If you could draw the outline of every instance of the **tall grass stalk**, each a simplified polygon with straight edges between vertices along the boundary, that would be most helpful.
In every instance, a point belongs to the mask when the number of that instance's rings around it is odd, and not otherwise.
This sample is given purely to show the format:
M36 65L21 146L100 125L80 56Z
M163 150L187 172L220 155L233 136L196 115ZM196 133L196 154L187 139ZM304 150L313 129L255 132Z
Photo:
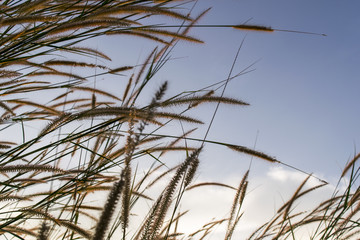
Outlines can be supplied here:
M251 183L246 172L238 187L217 182L193 183L205 144L222 146L272 163L286 165L273 157L245 146L211 140L204 137L191 137L203 121L192 116L191 111L205 104L223 104L244 107L250 105L244 101L225 96L226 85L234 78L248 72L248 68L233 77L232 71L226 80L189 92L182 92L168 97L166 81L146 104L140 99L153 89L151 83L158 72L169 60L171 51L179 41L202 43L197 37L187 34L192 27L230 27L240 30L266 32L289 31L254 25L221 25L207 26L196 24L209 10L194 17L179 10L179 6L190 3L180 0L153 1L149 0L137 1L99 0L95 1L5 0L0 3L0 132L15 132L21 137L16 141L11 141L1 134L0 145L1 200L0 239L60 239L64 240L87 239L99 240L104 239L206 239L219 224L227 225L224 239L234 239L237 226L241 224L247 192ZM348 239L356 237L359 231L359 198L357 156L345 167L342 177L350 179L344 192L338 191L312 211L296 213L293 204L324 185L306 188L307 178L272 219L256 230L248 239L263 239L269 236L278 239L294 238L298 230L308 225L317 224L312 239ZM180 232L181 221L188 211L180 211L180 205L187 191L207 186L224 187L234 191L234 200L227 218L215 219L191 234ZM154 41L160 45L149 53L141 65L130 66L107 67L111 57L97 49L85 47L86 40L109 35L128 35ZM115 94L88 84L94 77L125 76L128 80L123 89ZM175 136L169 123L191 124L191 129ZM140 224L134 227L135 209L145 205L152 206L142 211L144 215ZM173 153L183 154L183 162L173 164L168 158ZM181 22L174 25L159 24L157 16ZM49 97L39 100L35 97L44 93ZM37 128L41 129L35 133L28 132L31 127ZM88 69L85 76L80 69ZM181 110L174 112L174 106ZM162 186L162 191L154 194Z

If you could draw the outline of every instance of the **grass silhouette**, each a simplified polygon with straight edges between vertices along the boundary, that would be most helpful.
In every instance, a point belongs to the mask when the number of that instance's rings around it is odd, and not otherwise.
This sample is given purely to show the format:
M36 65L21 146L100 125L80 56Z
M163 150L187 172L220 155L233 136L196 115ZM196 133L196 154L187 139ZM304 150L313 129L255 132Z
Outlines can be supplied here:
M241 220L249 182L247 171L237 187L215 182L191 184L199 164L203 144L215 144L274 163L287 165L264 153L249 148L228 143L190 137L195 128L178 136L172 135L168 123L175 120L196 125L204 122L189 115L189 110L207 103L247 106L247 102L217 94L216 88L195 90L191 93L183 92L166 99L167 82L163 83L148 104L140 102L138 98L150 90L149 83L168 60L170 51L178 41L203 42L187 33L191 27L202 27L195 24L207 11L194 18L177 10L177 5L184 1L141 1L135 0L123 1L109 0L87 1L54 1L46 0L22 1L6 0L1 3L0 74L0 123L5 127L0 131L16 131L20 125L22 129L20 142L11 142L2 136L0 140L0 168L1 178L0 199L2 203L0 223L0 235L2 239L144 239L205 239L218 224L226 224L227 230L224 239L232 239L234 231ZM294 213L294 203L325 184L305 189L309 175L274 217L255 231L248 239L294 239L296 231L309 224L317 224L312 239L355 239L358 232L359 190L357 184L359 169L355 166L359 154L345 167L342 177L349 175L350 182L344 192L338 191L312 211ZM191 189L210 185L234 189L234 200L228 218L214 220L192 234L179 233L177 227L184 214L178 210L184 193ZM94 58L109 61L110 57L100 51L82 45L86 40L107 35L129 35L159 42L159 48L154 49L140 66L122 66L112 69L105 65L92 64ZM88 86L89 77L63 70L70 68L75 69L84 68L97 70L96 76L107 76L134 71L121 94L115 95L97 88ZM132 210L144 200L152 204L138 229L131 229ZM176 26L146 23L148 19L155 19L159 16L181 20L184 24ZM236 29L266 32L281 31L269 27L250 25L228 25ZM185 157L183 162L171 167L166 160L166 153L181 152ZM155 199L150 197L151 189L164 181L168 182ZM42 130L33 135L25 131L24 124L36 126L41 122ZM137 163L150 158L154 162L149 168L139 169ZM47 101L37 102L31 98L44 93L52 97ZM94 196L102 196L105 192L108 197L106 201L96 201ZM182 108L180 112L172 111L173 105ZM77 60L79 56L87 58L89 62ZM78 92L85 93L85 97L79 98Z

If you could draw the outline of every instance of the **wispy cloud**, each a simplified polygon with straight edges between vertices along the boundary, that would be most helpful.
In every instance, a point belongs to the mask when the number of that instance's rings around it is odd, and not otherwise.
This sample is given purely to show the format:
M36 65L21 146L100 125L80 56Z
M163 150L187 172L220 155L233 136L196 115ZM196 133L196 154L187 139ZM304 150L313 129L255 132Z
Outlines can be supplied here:
M250 235L255 229L271 219L285 202L291 198L297 188L304 180L307 176L301 173L279 167L272 167L263 175L250 177L248 192L246 196L242 210L245 213L239 223L234 239L244 239ZM205 224L211 221L223 219L228 217L235 194L234 190L218 186L205 186L187 192L184 196L183 202L181 206L181 210L191 210L183 218L179 225L181 232L190 233L199 229ZM330 184L308 194L296 201L293 207L295 212L310 211L323 200L330 198L336 187ZM224 236L226 229L226 224L223 224L215 228L210 239L216 239L221 236ZM228 176L223 182L235 187L242 178L238 176ZM309 180L305 187L307 189L322 184L314 178ZM309 236L309 232L300 232L301 235ZM198 178L197 183L203 180Z

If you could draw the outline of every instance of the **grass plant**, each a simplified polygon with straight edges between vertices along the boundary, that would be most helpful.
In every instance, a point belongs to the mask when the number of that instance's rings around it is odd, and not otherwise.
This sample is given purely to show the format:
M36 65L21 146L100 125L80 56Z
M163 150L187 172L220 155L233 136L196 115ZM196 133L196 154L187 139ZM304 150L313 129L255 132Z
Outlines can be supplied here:
M249 183L247 171L238 187L215 182L192 183L198 167L204 144L215 144L271 162L283 164L273 157L246 147L228 143L189 137L197 128L179 135L173 135L168 123L174 121L196 125L204 123L190 114L190 110L205 104L226 104L238 106L248 106L247 102L218 94L218 85L226 86L231 77L217 85L179 94L166 98L167 82L162 84L147 104L140 101L140 97L151 90L149 84L156 74L169 59L169 53L178 41L203 42L187 33L206 12L194 17L177 10L185 1L119 0L54 0L5 0L0 3L0 116L1 132L18 132L21 137L14 142L1 135L0 144L1 201L0 222L0 239L91 239L95 240L110 239L158 240L163 239L205 239L217 225L226 224L227 228L224 239L232 239L236 228L241 222ZM358 155L345 168L342 177L350 179L345 192L338 191L312 211L295 213L293 207L297 201L325 184L304 190L308 177L304 181L274 217L254 232L248 239L293 239L298 230L309 224L317 224L312 239L353 239L359 231L359 189L357 185L360 170L356 166ZM178 225L185 213L180 211L180 203L186 191L211 185L234 190L234 200L227 218L213 220L192 234L178 232ZM109 61L111 57L98 50L82 46L86 40L107 35L129 35L159 42L159 47L153 50L140 66L121 66L113 69L104 64L93 64L94 59ZM129 79L122 92L115 94L88 85L89 79L95 76L115 76L128 72ZM142 223L135 228L131 223L133 218L133 209L145 201L152 205L145 214ZM232 25L234 29L267 32L280 31L269 27L249 25ZM184 157L184 162L173 166L166 161L166 154L180 152ZM157 23L157 15L182 21L177 27ZM76 73L76 69L97 69L94 76L85 76ZM40 131L34 134L26 132L25 126L42 126ZM157 196L153 196L152 189L166 181L166 185ZM48 99L40 102L31 97L45 93ZM152 165L142 170L141 163L150 161ZM177 106L180 112L173 112L172 106ZM79 92L85 93L85 97L78 97ZM107 201L101 197L108 194Z

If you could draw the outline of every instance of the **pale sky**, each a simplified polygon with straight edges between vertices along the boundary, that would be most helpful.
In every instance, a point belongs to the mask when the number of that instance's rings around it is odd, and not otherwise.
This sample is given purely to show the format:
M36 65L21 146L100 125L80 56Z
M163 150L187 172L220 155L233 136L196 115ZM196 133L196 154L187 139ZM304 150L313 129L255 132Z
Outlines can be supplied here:
M154 86L165 79L170 81L168 96L184 90L195 90L226 79L237 50L242 40L245 40L233 73L238 73L255 62L251 69L255 71L239 77L229 83L224 95L248 101L252 106L241 108L221 105L208 139L254 147L256 137L256 149L275 157L280 161L308 172L320 175L329 181L336 181L347 160L360 148L360 129L359 125L360 111L357 105L360 99L358 92L360 86L357 70L360 53L359 46L360 34L358 28L360 21L358 14L360 2L349 0L346 4L334 1L307 1L225 0L219 1L199 0L193 11L194 15L212 6L211 10L198 24L240 24L244 23L264 25L277 29L319 33L327 36L283 32L265 33L241 31L229 28L194 28L189 34L205 41L203 45L188 43L179 43L171 55L174 59L169 61L157 75ZM100 49L112 56L114 64L123 63L129 65L141 62L152 49L153 44L146 41L136 41L132 38L118 37L110 39L108 45L102 40ZM204 154L203 167L203 174L232 174L235 169L241 169L249 164L249 157L225 151L227 158L223 158L224 152L210 145ZM202 120L208 123L215 106L207 105L201 108L204 113ZM262 163L251 169L255 172L255 167L264 171L271 166L267 163ZM199 138L205 134L205 130L199 133ZM217 168L220 161L222 169ZM182 7L191 8L191 4Z
M162 81L169 80L169 90L166 97L185 91L196 90L218 82L227 78L237 50L243 40L239 56L233 71L233 75L252 65L249 70L254 70L229 82L224 96L238 98L251 104L247 107L241 107L221 105L208 136L208 140L238 144L261 151L276 158L282 162L317 176L331 183L327 188L314 195L314 199L330 196L345 164L360 148L360 110L358 106L360 84L358 71L360 60L360 18L359 13L360 1L314 1L306 0L298 1L272 0L199 0L192 11L195 15L212 6L211 10L198 24L259 24L281 30L288 30L326 34L326 36L275 31L267 33L235 30L231 28L195 28L190 31L190 35L200 38L206 44L179 43L171 54L172 58L155 77L150 87L149 99ZM249 213L247 217L248 225L241 225L240 230L246 233L255 226L259 226L275 213L276 209L289 197L307 175L281 165L275 165L254 158L250 170L249 201L246 206ZM251 157L222 147L207 144L200 157L201 164L195 181L218 181L237 186L249 166ZM115 36L89 41L89 46L97 48L110 56L114 67L140 64L157 44L144 40L138 40L131 37ZM225 217L231 207L233 192L215 188L204 188L199 194L213 200L208 202L197 201L199 193L191 193L182 206L184 210L193 203L196 209L191 218L198 224L188 224L185 228L195 228L213 217ZM99 77L96 81L99 88L117 94L121 93L128 80L128 76L118 79L110 79ZM214 104L202 106L194 112L189 112L207 123L191 137L203 138L215 108ZM174 124L174 133L181 134L182 130L179 124ZM194 4L181 6L189 10ZM185 125L187 131L195 126ZM209 209L217 209L219 212L210 212ZM316 184L317 180L313 179L311 184ZM165 24L178 24L170 21ZM183 159L181 155L176 161ZM257 218L261 212L262 218Z
M276 157L281 161L298 167L306 171L324 174L324 177L331 177L338 174L345 163L359 147L360 128L358 124L360 113L357 104L360 98L357 92L360 86L357 71L360 53L359 43L360 37L358 28L360 21L358 14L360 3L353 1L346 4L326 1L241 1L224 1L220 4L215 1L199 1L201 6L215 4L212 10L204 19L203 23L214 24L250 23L270 26L275 29L285 29L327 34L327 37L312 35L278 32L272 34L248 32L241 32L231 29L221 29L201 30L206 42L206 46L197 48L193 45L187 53L189 60L193 58L191 65L198 66L200 71L196 74L196 78L206 81L226 78L239 43L245 37L243 48L236 66L237 72L258 60L254 67L255 71L239 78L231 83L226 91L227 95L237 97L249 102L252 106L239 110L227 107L222 107L229 115L217 116L211 138L221 138L251 147L258 131L257 149ZM196 35L199 30L195 28L192 33ZM179 50L177 55L186 54ZM220 136L215 134L221 131Z
M240 43L245 40L233 72L235 74L255 63L250 69L255 70L230 82L225 92L226 96L238 98L250 103L249 107L220 106L208 139L242 145L252 148L256 145L256 149L275 157L282 162L317 176L335 185L345 164L360 148L360 110L358 106L360 84L358 71L360 60L359 1L313 1L221 0L199 0L193 11L194 15L212 6L211 11L198 24L258 24L282 30L290 30L326 34L326 36L275 31L274 33L247 32L228 28L194 28L189 34L205 41L203 45L188 43L179 43L171 55L174 59L168 62L155 78L154 89L163 81L170 80L168 96L186 90L198 89L226 79ZM266 197L268 201L265 206L270 216L307 176L284 166L274 165L253 158L250 174L250 199L256 203L256 197ZM249 166L251 157L226 149L208 144L201 156L201 163L197 181L222 181L236 186ZM114 63L128 65L139 63L150 52L153 45L145 41L118 37L100 42L105 53L112 53ZM216 105L207 105L193 113L208 124ZM215 190L206 190L215 201L225 201L224 194L219 197L213 196ZM195 136L200 138L204 136L207 124ZM250 206L249 211L255 211L254 217L260 212L257 206ZM202 214L208 210L200 208L198 217L209 217ZM329 195L333 191L332 184L325 190ZM181 134L180 126L174 126L176 132Z
M241 50L233 71L234 75L249 67L250 72L230 81L224 96L238 98L251 104L247 107L220 106L207 139L241 145L261 151L284 163L328 181L329 185L303 202L301 207L306 208L331 195L345 165L360 149L360 93L359 69L360 65L360 1L298 0L198 0L192 12L194 17L209 7L213 7L198 24L209 25L254 24L268 26L274 29L318 33L306 34L278 31L271 33L235 30L231 28L193 28L189 34L202 40L204 44L180 42L171 53L172 58L158 73L149 86L149 96L143 96L148 102L162 81L169 80L168 97L183 91L197 90L226 79L239 46L243 42ZM212 181L222 182L236 187L251 163L248 192L245 203L245 225L241 222L239 229L241 234L247 234L269 219L292 194L307 175L286 166L268 163L250 156L234 152L221 146L207 144L200 156L201 163L195 182ZM222 188L209 187L188 192L180 209L193 208L189 221L182 221L182 227L187 231L196 230L211 219L226 217L231 206L234 192ZM110 37L106 36L88 42L89 46L96 48L110 56L113 60L110 67L140 64L157 44L149 41L122 36ZM96 78L96 86L117 95L122 93L131 71L126 77L101 77ZM206 123L190 137L203 138L215 108L214 103L189 112ZM172 123L174 133L179 135L183 132L179 123ZM182 6L184 12L188 12L193 2ZM179 24L174 20L164 19L164 24ZM313 187L320 182L313 178L308 185ZM178 156L169 166L182 160L185 156ZM223 229L219 228L212 239L216 239ZM185 131L197 126L184 124ZM221 94L221 88L216 95Z

